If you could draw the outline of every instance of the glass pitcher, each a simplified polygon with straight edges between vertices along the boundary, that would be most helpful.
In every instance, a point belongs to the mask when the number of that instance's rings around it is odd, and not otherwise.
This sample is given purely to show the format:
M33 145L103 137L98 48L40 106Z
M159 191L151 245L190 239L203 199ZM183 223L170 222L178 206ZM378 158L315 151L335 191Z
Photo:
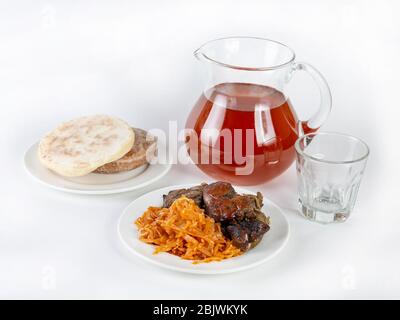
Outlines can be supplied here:
M323 76L313 67L308 64L295 61L295 54L292 49L281 43L267 39L248 37L232 37L209 41L193 53L208 69L208 79L204 90L191 112L186 123L186 141L189 154L194 163L205 173L216 179L231 182L238 185L255 185L271 180L285 171L295 159L294 143L298 137L305 133L316 131L328 117L331 109L331 96L329 88ZM300 121L285 91L287 85L297 71L303 70L309 73L319 87L320 93L320 108L308 121Z

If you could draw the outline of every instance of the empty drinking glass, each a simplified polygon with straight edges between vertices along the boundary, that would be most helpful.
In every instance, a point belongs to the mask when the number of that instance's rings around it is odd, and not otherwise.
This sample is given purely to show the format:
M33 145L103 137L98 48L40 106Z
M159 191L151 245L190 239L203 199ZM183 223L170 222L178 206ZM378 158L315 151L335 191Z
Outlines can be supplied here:
M322 223L341 222L345 221L348 217L354 206L356 198L369 153L368 145L359 139L349 135L334 133L310 133L301 137L296 141L295 146L297 157L297 167L299 200L302 214L308 219Z

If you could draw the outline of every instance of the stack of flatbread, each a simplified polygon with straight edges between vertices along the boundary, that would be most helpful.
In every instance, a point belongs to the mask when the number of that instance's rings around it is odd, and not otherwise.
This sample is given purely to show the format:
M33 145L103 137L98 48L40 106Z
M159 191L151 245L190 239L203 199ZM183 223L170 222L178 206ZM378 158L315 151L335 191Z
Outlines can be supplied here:
M148 134L143 129L132 128L125 122L117 118L104 115L94 115L71 120L61 124L56 128L45 136L40 142L38 150L38 155L40 160L43 165L62 176L71 177L83 176L92 172L101 173L115 173L132 170L148 163L155 154L156 150L156 138Z

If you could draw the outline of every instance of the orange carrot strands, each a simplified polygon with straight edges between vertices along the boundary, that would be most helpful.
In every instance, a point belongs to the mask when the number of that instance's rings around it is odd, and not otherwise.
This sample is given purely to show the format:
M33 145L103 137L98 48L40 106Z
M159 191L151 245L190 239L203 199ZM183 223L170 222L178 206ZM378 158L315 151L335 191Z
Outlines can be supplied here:
M178 198L169 208L149 207L135 222L139 230L139 237L141 241L157 246L154 253L167 252L188 260L194 260L194 263L218 261L240 255L241 251L232 244L230 240L226 239L223 235L219 224L209 217L204 214L204 211L197 206L194 201L185 197Z

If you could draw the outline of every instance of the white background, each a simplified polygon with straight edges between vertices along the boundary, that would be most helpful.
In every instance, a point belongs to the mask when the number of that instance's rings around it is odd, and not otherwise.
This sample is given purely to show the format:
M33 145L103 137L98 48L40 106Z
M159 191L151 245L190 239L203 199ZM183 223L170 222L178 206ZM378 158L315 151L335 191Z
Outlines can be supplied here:
M394 0L364 1L266 1L24 1L0 0L0 129L0 298L222 298L226 299L321 298L400 298L400 230L399 144L400 116L399 107L400 7ZM162 270L131 257L119 246L116 234L116 222L124 207L139 194L133 193L109 196L76 196L49 190L35 183L24 172L21 160L27 147L60 122L83 114L108 113L124 118L133 125L144 128L167 128L169 120L177 120L181 128L203 85L202 68L191 53L206 40L231 35L261 36L284 42L295 49L299 60L310 62L326 76L333 94L333 111L323 129L353 134L367 141L372 151L353 215L345 224L324 226L306 221L296 213L296 183L294 166L275 181L250 189L259 190L283 208L292 226L291 238L285 250L274 260L250 271L224 276L192 276ZM291 96L300 117L307 117L315 108L318 93L308 76L298 74L291 85ZM175 166L169 175L147 190L173 184L198 182L209 179L192 166Z

